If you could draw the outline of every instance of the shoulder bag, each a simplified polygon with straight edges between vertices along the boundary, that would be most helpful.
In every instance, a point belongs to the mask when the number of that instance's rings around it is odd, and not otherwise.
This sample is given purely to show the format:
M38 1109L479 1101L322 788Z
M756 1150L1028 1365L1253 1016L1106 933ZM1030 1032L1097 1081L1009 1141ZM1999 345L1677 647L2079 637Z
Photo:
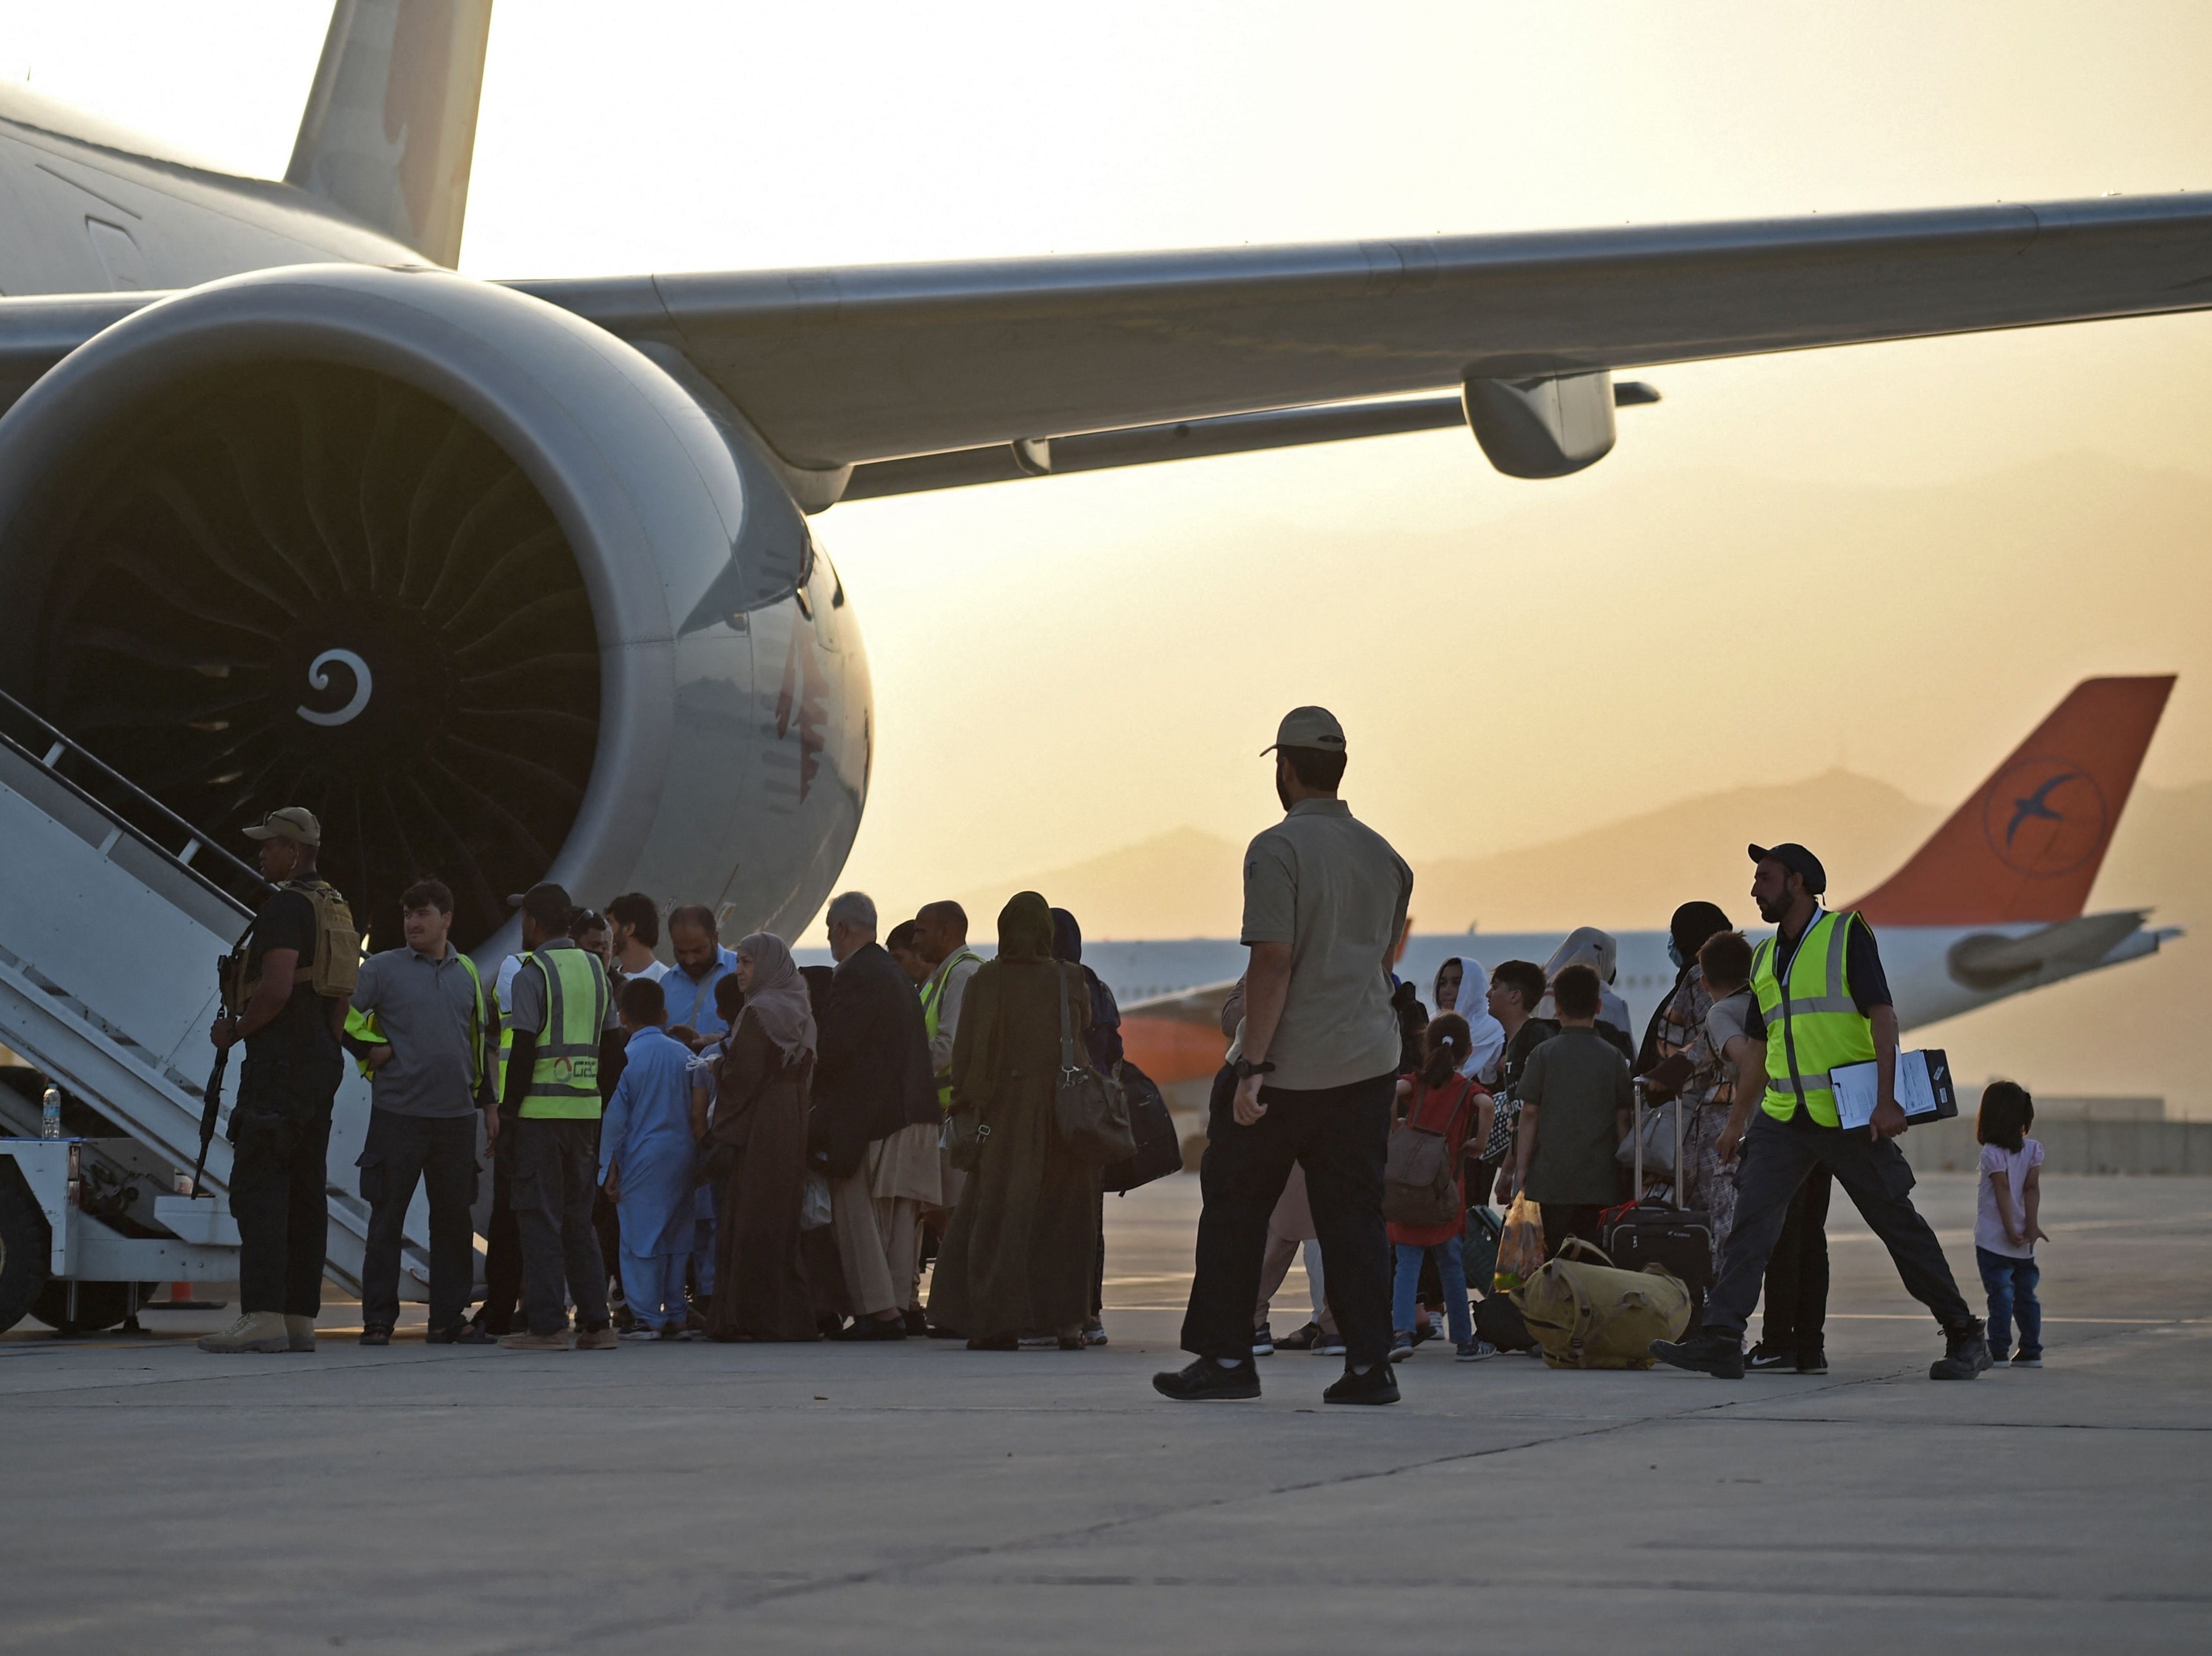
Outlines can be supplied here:
M1134 1156L1136 1147L1127 1098L1119 1084L1079 1060L1069 1011L1067 983L1064 967L1054 962L1054 991L1059 1005L1060 1063L1054 1100L1054 1121L1062 1142L1080 1160L1102 1166Z

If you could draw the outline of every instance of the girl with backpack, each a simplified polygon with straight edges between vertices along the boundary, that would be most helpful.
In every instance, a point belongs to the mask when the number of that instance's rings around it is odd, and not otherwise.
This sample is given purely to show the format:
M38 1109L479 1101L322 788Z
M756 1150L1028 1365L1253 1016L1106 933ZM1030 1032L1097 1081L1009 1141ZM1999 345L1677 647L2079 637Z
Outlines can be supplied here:
M1487 1138L1494 1105L1489 1091L1462 1072L1472 1052L1472 1035L1465 1018L1444 1013L1425 1026L1424 1062L1418 1075L1398 1081L1392 1163L1394 1172L1413 1168L1432 1170L1440 1150L1443 1176L1429 1173L1437 1189L1420 1188L1392 1178L1386 1183L1385 1214L1395 1257L1392 1361L1402 1361L1413 1353L1416 1294L1425 1260L1433 1252L1446 1306L1449 1330L1459 1361L1478 1361L1496 1350L1474 1336L1461 1250L1467 1202L1460 1181L1463 1149L1471 1136L1478 1145ZM1448 1208L1449 1217L1415 1218L1438 1207Z

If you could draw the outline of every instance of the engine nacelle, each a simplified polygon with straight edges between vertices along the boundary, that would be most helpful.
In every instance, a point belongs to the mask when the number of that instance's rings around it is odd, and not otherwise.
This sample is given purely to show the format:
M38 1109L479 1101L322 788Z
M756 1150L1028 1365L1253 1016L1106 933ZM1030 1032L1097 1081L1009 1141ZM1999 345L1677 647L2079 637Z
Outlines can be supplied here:
M0 666L9 689L189 820L227 841L276 805L304 803L325 822L324 868L380 942L397 941L397 894L416 876L436 874L457 893L456 938L478 952L512 946L507 894L550 878L594 905L628 888L711 905L737 928L799 926L827 894L856 832L871 764L866 661L842 590L799 510L734 411L592 324L526 295L442 272L319 265L258 271L173 295L117 322L60 362L0 418L0 605L15 625Z

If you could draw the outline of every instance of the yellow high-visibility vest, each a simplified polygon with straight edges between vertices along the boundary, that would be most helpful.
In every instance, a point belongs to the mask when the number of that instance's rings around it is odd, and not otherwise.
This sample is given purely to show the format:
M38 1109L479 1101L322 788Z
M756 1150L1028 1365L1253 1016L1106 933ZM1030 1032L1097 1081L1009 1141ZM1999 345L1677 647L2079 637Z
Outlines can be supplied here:
M1761 1105L1766 1114L1780 1122L1792 1119L1801 1100L1814 1123L1835 1127L1840 1121L1828 1074L1837 1067L1875 1059L1870 1020L1857 1010L1848 980L1847 943L1851 926L1864 923L1855 912L1838 915L1822 910L1802 937L1784 973L1778 977L1774 967L1779 936L1764 941L1754 955L1751 984L1766 1027L1768 1084Z

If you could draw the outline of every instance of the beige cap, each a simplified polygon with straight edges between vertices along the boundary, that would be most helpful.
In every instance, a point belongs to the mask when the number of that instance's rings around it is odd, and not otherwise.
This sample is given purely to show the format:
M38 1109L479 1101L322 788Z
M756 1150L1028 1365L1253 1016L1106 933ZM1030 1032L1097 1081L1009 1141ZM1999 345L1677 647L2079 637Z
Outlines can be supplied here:
M320 824L313 813L301 807L287 807L270 811L258 825L248 827L243 831L246 837L257 840L276 838L290 840L307 845L319 847L320 841Z
M1261 750L1263 754L1281 748L1301 748L1338 752L1346 752L1346 740L1341 724L1328 709L1316 706L1305 706L1294 709L1279 721L1276 742L1269 748Z

